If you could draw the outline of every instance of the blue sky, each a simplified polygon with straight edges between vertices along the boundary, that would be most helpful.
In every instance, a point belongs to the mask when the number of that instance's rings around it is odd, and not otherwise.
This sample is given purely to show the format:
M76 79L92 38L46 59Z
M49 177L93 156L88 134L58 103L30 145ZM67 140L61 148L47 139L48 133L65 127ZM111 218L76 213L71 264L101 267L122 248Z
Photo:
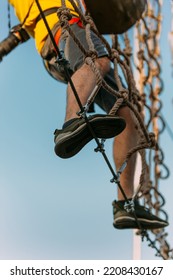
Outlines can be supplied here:
M66 87L52 79L45 71L40 58L35 49L34 41L30 40L25 44L21 45L0 63L0 77L1 81L0 102L0 202L0 259L132 259L132 238L133 234L132 230L121 231L115 230L112 225L113 220L111 203L117 196L116 186L110 183L111 175L100 154L93 152L95 145L94 141L90 143L77 155L71 159L63 160L57 157L54 153L53 133L56 128L60 128L64 120L66 93ZM164 90L161 97L164 105L162 113L172 129L173 106L172 99L173 78L171 76L171 56L168 41L168 33L171 27L170 1L164 1L164 19L161 42L162 56L162 75L164 82ZM173 156L172 141L166 129L160 141L165 154L165 162L169 167L172 175L166 180L161 182L160 189L166 200L165 210L169 213L170 225L167 229L168 234L168 242L173 246L172 200L173 192L172 162ZM7 1L0 1L0 15L1 21L0 38L1 42L8 35L7 18ZM156 259L154 250L148 247L146 241L142 245L142 259ZM107 154L112 162L112 139L106 142ZM16 19L12 15L12 25L16 24Z

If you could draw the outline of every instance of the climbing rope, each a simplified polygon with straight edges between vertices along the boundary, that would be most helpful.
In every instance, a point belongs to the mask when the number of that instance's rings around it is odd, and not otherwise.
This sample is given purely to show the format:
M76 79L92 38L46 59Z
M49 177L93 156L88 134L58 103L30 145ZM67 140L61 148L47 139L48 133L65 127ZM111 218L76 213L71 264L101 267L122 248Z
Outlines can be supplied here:
M8 29L11 30L11 16L10 9L10 5L8 2L7 6L7 10L8 24Z
M126 50L122 51L118 42L118 36L112 36L112 46L108 43L102 35L100 35L90 15L84 13L79 1L69 0L75 10L79 15L86 32L86 37L89 49L87 52L73 32L68 22L71 17L70 10L66 7L65 0L61 0L61 7L57 11L60 22L61 28L70 34L77 46L85 56L85 63L87 63L95 74L97 84L90 96L86 104L82 106L80 99L69 74L68 63L62 55L56 45L50 29L48 25L45 17L42 11L38 0L35 0L39 9L53 44L57 53L57 63L63 67L66 77L71 86L76 99L80 108L79 116L83 117L97 145L96 152L101 152L102 155L113 177L110 182L117 184L126 202L126 208L133 213L135 219L139 229L139 233L142 237L142 241L146 238L150 246L155 249L158 255L165 259L170 258L169 254L170 250L167 246L167 253L166 250L166 241L163 242L165 234L161 231L157 232L157 241L161 244L160 248L157 247L156 240L151 240L147 231L142 228L134 209L134 198L146 195L145 196L145 200L147 197L147 202L151 201L151 190L154 190L154 195L157 200L156 204L149 203L150 208L154 206L158 215L160 204L164 205L164 200L159 204L159 199L162 198L156 186L159 177L163 177L158 171L158 167L163 166L163 154L158 144L158 139L160 132L157 127L156 133L148 132L149 127L152 122L152 117L148 122L147 127L144 122L143 111L144 106L143 102L145 95L141 97L140 92L136 87L131 65L129 57L131 52L128 42L128 37L124 35ZM104 149L104 139L99 140L96 136L88 120L87 114L89 106L94 100L101 86L111 93L112 95L116 96L117 100L109 113L111 115L115 114L123 103L127 105L133 113L134 117L140 136L140 140L136 147L135 147L128 152L124 161L116 174L110 163ZM141 155L143 166L140 181L141 185L131 202L129 201L120 183L120 176L125 169L131 156L139 151ZM110 87L102 77L95 64L97 54L94 48L91 38L91 31L95 33L100 39L108 52L109 58L114 66L114 74L118 89L117 91ZM155 180L154 187L150 186L150 190L145 188L143 186L144 179L147 168L145 149L156 149L155 159L154 157L156 175ZM154 117L158 116L158 108L155 106L162 103L154 95L153 85L150 81L152 76L148 75L142 85L150 86L152 99L155 101L150 113L154 112ZM153 80L156 76L160 87L157 86L157 94L160 94L162 88L160 85L162 84L157 72L153 79L154 68L153 70L152 75ZM118 74L119 68L120 68L124 76L127 87L125 88ZM160 67L152 52L150 56L157 66ZM156 125L154 122L153 126L156 131ZM143 22L147 30L145 19ZM142 61L140 61L140 65L142 65ZM154 41L154 48L156 45ZM148 184L150 181L148 178Z

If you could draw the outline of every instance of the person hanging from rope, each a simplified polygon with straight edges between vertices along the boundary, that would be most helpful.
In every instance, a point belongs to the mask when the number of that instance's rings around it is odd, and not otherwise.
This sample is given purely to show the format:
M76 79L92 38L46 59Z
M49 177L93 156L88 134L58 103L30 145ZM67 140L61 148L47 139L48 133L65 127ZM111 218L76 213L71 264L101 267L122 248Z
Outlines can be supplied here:
M67 80L62 69L57 63L57 54L53 45L49 34L39 10L37 1L33 0L9 0L9 2L14 8L16 14L22 26L23 30L35 39L36 47L38 52L43 59L47 70L52 77L61 82L67 83L67 101L65 121L61 129L55 130L55 151L58 156L62 158L69 158L77 154L87 143L93 139L93 136L88 128L84 118L76 114L81 111L73 93L73 89ZM119 169L128 151L136 145L138 140L138 135L130 109L126 105L119 108L117 116L107 115L115 103L116 98L101 87L94 101L99 106L107 113L105 115L99 114L93 114L88 117L89 122L96 136L96 137L105 139L115 137L113 145L113 156L116 168ZM85 64L84 55L67 32L62 32L57 14L58 9L61 8L62 0L39 0L39 3L53 35L56 43L64 55L70 66L70 75L83 106L86 104L89 97L96 85L96 80L95 75L89 65ZM107 52L99 38L92 31L91 36L97 56L95 64L102 76L107 82L111 86L118 91L114 78L113 70L111 68ZM126 211L124 206L125 200L122 192L118 189L118 201L113 201L114 219L114 227L120 229L135 228L139 228L133 213ZM167 226L168 222L152 214L149 210L142 206L135 199L135 214L143 229L155 229ZM130 159L127 166L121 175L120 182L124 192L130 201L134 193L134 178L136 158L134 154ZM65 1L66 6L71 12L71 19L69 19L69 23L72 30L85 48L88 49L88 45L86 39L86 32L80 20L79 16L69 1Z

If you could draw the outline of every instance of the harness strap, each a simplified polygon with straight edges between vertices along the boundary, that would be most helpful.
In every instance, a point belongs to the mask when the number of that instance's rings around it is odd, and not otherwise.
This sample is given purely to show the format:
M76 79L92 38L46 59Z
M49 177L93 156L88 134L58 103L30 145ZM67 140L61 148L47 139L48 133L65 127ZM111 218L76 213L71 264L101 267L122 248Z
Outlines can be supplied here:
M77 23L79 27L83 28L82 22L81 22L80 18L75 17L73 18L72 19L68 21L70 25L72 25L76 23ZM63 29L59 28L56 33L54 37L56 44L58 45L60 38L62 30Z
M79 27L83 28L82 22L81 21L79 17L73 17L72 19L68 21L70 25L77 23ZM52 15L50 14L57 13L58 7L53 7L55 8L46 9L48 10L43 11L44 15L45 16ZM61 33L61 31L62 33L61 28L59 28L56 33L54 37L56 44L58 45L60 39ZM42 21L42 15L40 14L36 19L36 25L41 19Z
M54 13L57 13L58 7L53 7L55 8L46 9L48 10L43 11L44 15L47 16ZM36 19L36 24L42 19L42 15L40 13L39 15Z

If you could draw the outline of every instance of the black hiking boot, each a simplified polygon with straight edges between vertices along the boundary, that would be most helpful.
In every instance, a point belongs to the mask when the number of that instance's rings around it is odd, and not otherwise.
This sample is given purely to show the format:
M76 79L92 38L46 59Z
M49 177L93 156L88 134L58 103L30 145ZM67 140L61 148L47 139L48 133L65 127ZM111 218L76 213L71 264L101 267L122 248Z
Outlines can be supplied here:
M79 118L75 118L71 123L64 128L60 130L56 129L54 134L55 136L54 140L55 142L55 151L56 155L62 158L69 158L73 156L79 152L87 143L93 139L93 136L90 131L84 119ZM125 128L126 124L124 119L116 116L96 114L88 117L89 122L96 136L96 137L105 139L114 137L122 132Z
M138 224L137 223L133 212L127 212L124 208L125 201L115 201L112 203L113 207L113 211L114 219L113 226L118 229L130 229L139 228ZM142 229L149 230L151 230L161 228L168 226L168 222L154 215L146 208L138 203L138 201L135 201L134 206L135 213L140 225Z

